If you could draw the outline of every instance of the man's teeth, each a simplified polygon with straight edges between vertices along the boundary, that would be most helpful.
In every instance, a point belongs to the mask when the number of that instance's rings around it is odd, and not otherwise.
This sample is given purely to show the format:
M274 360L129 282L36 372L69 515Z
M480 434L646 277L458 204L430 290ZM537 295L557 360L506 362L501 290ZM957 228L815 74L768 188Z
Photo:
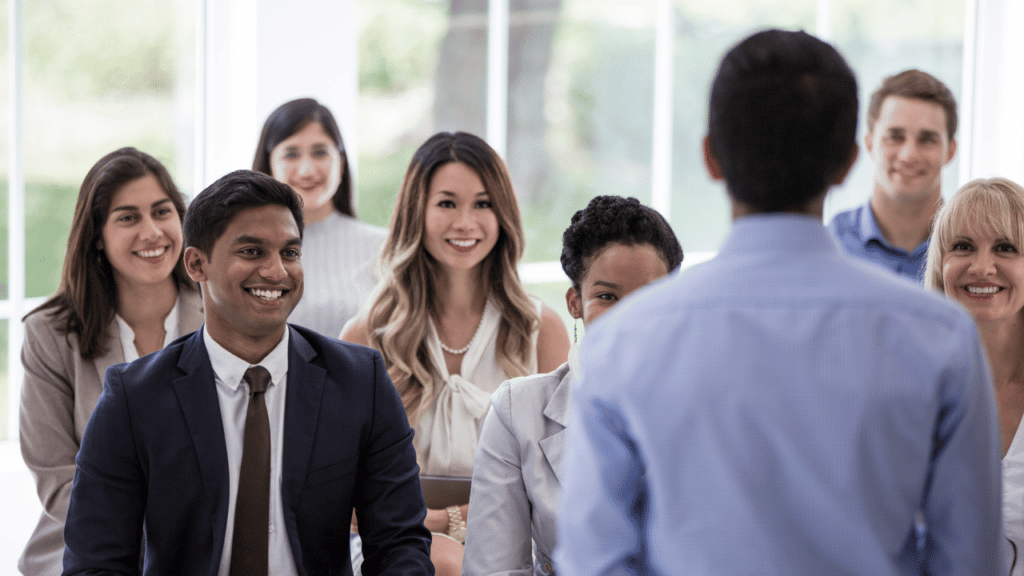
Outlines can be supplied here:
M476 243L476 240L447 240L456 246L466 248L472 246Z
M283 293L283 290L250 289L249 292L255 296L261 299L269 301L277 299L281 297Z
M144 258L153 258L157 257L161 255L166 251L167 247L162 247L149 250L145 250L136 252L137 255Z
M1001 287L993 286L989 287L967 286L966 289L969 293L978 294L993 294L999 291Z

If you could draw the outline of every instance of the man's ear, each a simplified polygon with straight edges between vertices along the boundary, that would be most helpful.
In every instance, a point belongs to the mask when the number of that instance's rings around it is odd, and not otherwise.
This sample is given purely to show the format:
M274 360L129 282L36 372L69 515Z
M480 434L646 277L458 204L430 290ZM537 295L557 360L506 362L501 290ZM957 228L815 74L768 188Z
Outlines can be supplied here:
M954 157L957 150L957 139L953 138L949 140L948 155L946 161L947 165Z
M203 282L207 280L206 273L206 268L208 260L201 250L195 247L191 247L186 248L183 257L186 270L190 278L196 282Z
M869 155L872 153L873 147L873 136L871 131L868 131L864 137L864 143L866 151Z
M710 136L708 135L703 140L703 155L706 168L709 174L713 180L722 180L724 177L720 168L716 157L710 143Z
M574 319L582 319L583 315L582 304L576 289L570 286L566 293L566 301L568 310Z

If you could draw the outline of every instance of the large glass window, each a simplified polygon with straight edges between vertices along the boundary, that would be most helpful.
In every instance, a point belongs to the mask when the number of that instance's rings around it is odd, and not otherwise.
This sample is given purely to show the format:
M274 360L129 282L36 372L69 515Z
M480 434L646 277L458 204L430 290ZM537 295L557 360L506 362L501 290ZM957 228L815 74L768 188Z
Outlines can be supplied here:
M835 43L857 73L861 104L861 155L844 186L834 191L826 205L826 220L834 213L866 202L872 191L872 163L862 142L866 131L866 114L869 98L885 77L910 68L920 69L935 76L950 88L957 100L961 103L964 41L963 37L965 8L963 0L875 0L873 10L865 9L863 3L852 0L834 0L832 23ZM959 187L959 160L955 157L943 171L943 195L948 197ZM916 22L912 27L902 24L910 21Z
M57 288L72 214L80 183L90 167L105 153L124 146L134 146L165 162L179 185L192 183L192 104L194 100L194 2L164 2L157 0L99 0L87 3L70 0L24 3L24 153L26 237L26 296L48 296Z
M485 135L489 113L505 114L507 123L506 159L522 206L527 239L524 276L531 292L541 294L556 310L563 311L566 282L556 267L561 235L572 214L597 194L632 195L666 213L691 263L715 252L729 228L730 216L725 190L706 175L700 145L705 134L708 88L723 52L744 36L765 26L806 29L836 43L859 77L863 110L869 95L885 75L916 66L941 78L959 95L965 0L798 0L781 4L776 0L739 0L725 4L693 0L644 0L627 4L608 0L508 0L508 110L487 110L488 0L356 0L359 17L360 103L360 206L362 217L386 226L403 173L414 149L434 131L461 129ZM825 215L864 201L870 193L871 162L863 152L847 184L832 194ZM671 11L670 68L658 69L659 24L667 1ZM654 192L653 158L660 152L670 158L670 193L660 200ZM671 83L670 119L654 116L657 83ZM671 121L671 136L665 143L655 140L656 123ZM945 171L946 190L956 189L956 163Z
M20 96L21 108L13 112L7 88L1 97L5 138L1 138L0 193L5 194L2 206L3 252L8 251L7 230L11 222L23 223L25 234L24 269L8 270L6 253L0 285L4 317L19 323L22 315L57 289L79 185L90 167L103 155L122 146L134 146L153 155L166 164L179 185L189 186L193 180L195 53L195 3L190 1L164 2L157 0L98 0L86 3L69 0L20 3L20 75L12 86ZM9 171L7 130L15 112L22 128L20 154L16 160L25 185L8 190ZM9 77L8 32L10 25L5 1L2 52L5 79ZM11 301L7 288L9 272L28 301ZM0 412L0 438L5 438L14 427L8 411ZM23 209L8 214L8 194L23 203ZM5 401L13 399L5 378L0 383Z

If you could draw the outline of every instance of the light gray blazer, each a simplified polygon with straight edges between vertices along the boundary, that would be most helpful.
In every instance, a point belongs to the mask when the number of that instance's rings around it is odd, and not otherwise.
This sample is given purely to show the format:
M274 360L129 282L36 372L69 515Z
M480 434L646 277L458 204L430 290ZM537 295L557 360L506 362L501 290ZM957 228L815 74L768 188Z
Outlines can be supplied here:
M462 576L505 575L547 575L553 572L552 556L557 540L557 515L563 452L573 375L566 362L551 373L517 378L503 383L492 396L492 407L485 420L475 459Z
M22 455L34 478L43 512L19 562L19 569L25 574L45 576L61 574L64 548L63 531L75 469L75 458L87 423L103 388L103 377L108 367L125 361L115 319L108 328L104 355L90 360L82 360L77 335L63 335L58 328L61 323L48 310L31 314L25 321L25 332L21 356L25 372L21 395L19 429ZM178 334L183 336L200 328L204 320L201 297L197 291L180 290L178 302Z

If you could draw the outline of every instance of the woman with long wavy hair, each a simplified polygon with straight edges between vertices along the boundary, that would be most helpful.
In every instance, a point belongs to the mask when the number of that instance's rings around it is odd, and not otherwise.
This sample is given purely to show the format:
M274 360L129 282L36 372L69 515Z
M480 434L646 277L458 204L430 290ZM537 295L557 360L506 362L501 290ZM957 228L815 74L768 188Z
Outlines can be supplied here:
M101 158L88 173L81 186L73 218L61 280L56 294L26 316L22 360L25 370L20 409L20 439L23 458L33 474L44 511L18 565L23 574L42 575L61 574L64 548L63 531L75 468L75 459L84 430L102 389L104 373L109 365L130 361L160 349L178 337L193 332L203 324L201 297L182 266L182 224L185 202L164 166L151 156L133 148L121 148Z
M463 132L435 134L415 152L396 202L382 258L384 273L367 310L346 327L342 338L380 350L416 433L415 445L422 475L471 477L477 443L491 394L505 379L553 370L566 360L570 343L563 323L553 310L525 294L516 269L525 245L520 212L506 167L494 150L478 137ZM443 510L429 510L425 522L430 531L463 539L469 502Z

